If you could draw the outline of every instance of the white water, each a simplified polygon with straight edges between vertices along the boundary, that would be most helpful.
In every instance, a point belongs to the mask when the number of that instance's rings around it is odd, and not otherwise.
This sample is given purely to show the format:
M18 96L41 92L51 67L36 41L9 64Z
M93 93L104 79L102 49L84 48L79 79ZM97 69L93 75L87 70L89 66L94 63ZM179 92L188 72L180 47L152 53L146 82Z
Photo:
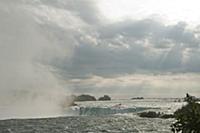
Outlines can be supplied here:
M170 133L170 126L174 121L174 119L147 118L141 118L136 114L141 111L147 111L151 110L157 112L172 113L178 108L179 108L186 103L180 102L174 102L175 99L146 99L142 100L122 100L104 101L78 102L78 107L72 107L72 111L73 117L62 117L54 118L36 119L12 120L0 121L0 132L6 131L10 131L18 133L23 132L27 132L36 131L45 133L64 132L71 132L75 133L86 132L94 132L103 133L107 132L114 133L157 133L163 132L166 133ZM119 109L121 111L116 114L107 109L111 109L109 108L115 109ZM126 109L133 109L132 108L143 109L136 111L128 110L131 112L122 112ZM79 107L86 109L88 109L82 112L81 117L79 114ZM119 103L121 103L121 108L112 107Z
M122 100L102 101L93 101L81 102L77 102L78 106L72 107L70 108L74 111L74 115L85 115L89 116L91 115L95 116L110 115L118 114L135 115L140 112L147 111L153 111L168 114L172 114L178 109L185 105L185 102L180 102L182 101L177 102L178 99L173 99L167 98L169 99L152 99L132 100Z

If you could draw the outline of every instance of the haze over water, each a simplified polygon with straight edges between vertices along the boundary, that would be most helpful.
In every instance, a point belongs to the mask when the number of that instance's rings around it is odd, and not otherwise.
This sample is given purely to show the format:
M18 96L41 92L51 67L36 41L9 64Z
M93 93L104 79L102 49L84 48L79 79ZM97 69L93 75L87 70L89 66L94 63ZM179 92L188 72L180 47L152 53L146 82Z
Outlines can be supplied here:
M195 0L189 1L179 1L181 0L169 1L163 0L163 2L148 0L149 1L142 0L139 2L132 0L100 0L95 1L91 0L20 0L16 1L10 0L1 0L0 3L0 106L0 118L9 117L42 117L63 115L61 104L65 101L66 95L87 93L97 96L108 94L114 99L135 97L139 96L148 97L183 97L186 92L196 96L200 96L199 86L200 88L200 51L199 46L200 40L200 36L198 7L199 3Z

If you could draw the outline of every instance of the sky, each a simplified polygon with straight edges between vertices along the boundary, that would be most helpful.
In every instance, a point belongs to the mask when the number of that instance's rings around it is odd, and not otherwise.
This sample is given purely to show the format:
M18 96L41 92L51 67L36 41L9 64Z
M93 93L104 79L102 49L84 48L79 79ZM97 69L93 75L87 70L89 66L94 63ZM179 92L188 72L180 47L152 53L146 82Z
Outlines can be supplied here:
M160 97L183 97L188 92L199 96L199 75L200 69L199 28L200 16L198 12L198 8L199 2L196 0L186 1L178 0L171 1L165 0L105 0L97 1L84 0L71 2L77 7L73 11L83 22L87 28L79 28L83 33L77 38L78 44L74 49L74 53L69 64L61 65L63 71L62 76L68 78L67 83L72 87L74 92L81 93L104 94L109 93L120 97L133 96Z
M186 0L176 0L172 1L162 0L139 0L141 1L133 0L105 0L101 0L98 5L99 9L104 16L114 22L115 21L124 20L122 19L128 18L141 19L145 17L157 18L164 19L166 24L167 23L175 23L179 21L182 21L187 22L193 25L198 23L200 17L198 13L198 6L199 2L196 0L190 0L192 1Z
M13 86L9 85L9 88L14 88L15 91L22 86L22 88L37 87L35 84L40 85L45 88L45 92L50 90L51 94L58 90L63 93L63 89L70 94L79 94L83 93L98 96L106 94L110 95L115 98L127 98L140 96L149 97L183 97L187 92L200 97L200 50L199 46L200 40L200 25L199 2L196 0L139 0L66 0L20 0L15 2L6 0L0 1L0 17L5 19L0 22L1 28L5 32L1 31L0 44L3 49L1 53L1 66L0 70L5 76L7 82L2 82L0 88L8 88L9 81L15 81ZM26 80L19 80L19 77ZM11 76L14 72L15 76ZM7 66L13 66L8 68ZM14 85L19 87L13 87Z

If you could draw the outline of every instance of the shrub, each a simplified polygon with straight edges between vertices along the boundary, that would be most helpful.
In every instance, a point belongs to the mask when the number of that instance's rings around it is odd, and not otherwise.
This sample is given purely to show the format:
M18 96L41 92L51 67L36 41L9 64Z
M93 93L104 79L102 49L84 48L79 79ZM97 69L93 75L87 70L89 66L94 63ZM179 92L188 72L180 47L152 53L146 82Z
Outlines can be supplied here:
M176 111L175 110L174 116L176 120L176 122L171 125L171 128L174 133L180 132L185 133L200 133L200 105L197 101L195 97L191 96L188 94L187 93L185 100L187 103L186 105Z

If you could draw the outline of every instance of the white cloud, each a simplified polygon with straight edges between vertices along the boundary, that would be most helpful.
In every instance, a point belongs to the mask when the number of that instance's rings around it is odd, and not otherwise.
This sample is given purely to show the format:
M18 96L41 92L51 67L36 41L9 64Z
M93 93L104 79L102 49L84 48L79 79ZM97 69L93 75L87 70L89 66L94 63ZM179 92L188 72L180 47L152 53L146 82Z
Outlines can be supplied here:
M115 77L106 77L94 76L96 75L83 79L76 79L68 80L67 83L70 84L76 88L73 92L80 93L93 93L99 95L106 93L115 97L117 96L124 97L144 96L149 97L180 97L184 96L185 93L191 93L197 95L195 96L200 96L198 89L200 86L199 82L200 80L200 76L197 74L192 73L182 74L167 73L163 74L156 74L142 73L144 74L139 74L123 75Z
M160 18L167 23L171 23L169 24L175 23L179 21L186 21L187 23L198 24L199 22L200 15L198 14L199 6L198 8L199 2L200 1L194 0L189 0L191 1L185 0L172 0L174 1L165 0L159 1L161 0L125 0L127 1L121 0L101 0L97 2L99 2L99 6L100 10L105 17L109 20L113 22L114 21L120 21L126 19L124 18L143 19L150 16L156 18Z

